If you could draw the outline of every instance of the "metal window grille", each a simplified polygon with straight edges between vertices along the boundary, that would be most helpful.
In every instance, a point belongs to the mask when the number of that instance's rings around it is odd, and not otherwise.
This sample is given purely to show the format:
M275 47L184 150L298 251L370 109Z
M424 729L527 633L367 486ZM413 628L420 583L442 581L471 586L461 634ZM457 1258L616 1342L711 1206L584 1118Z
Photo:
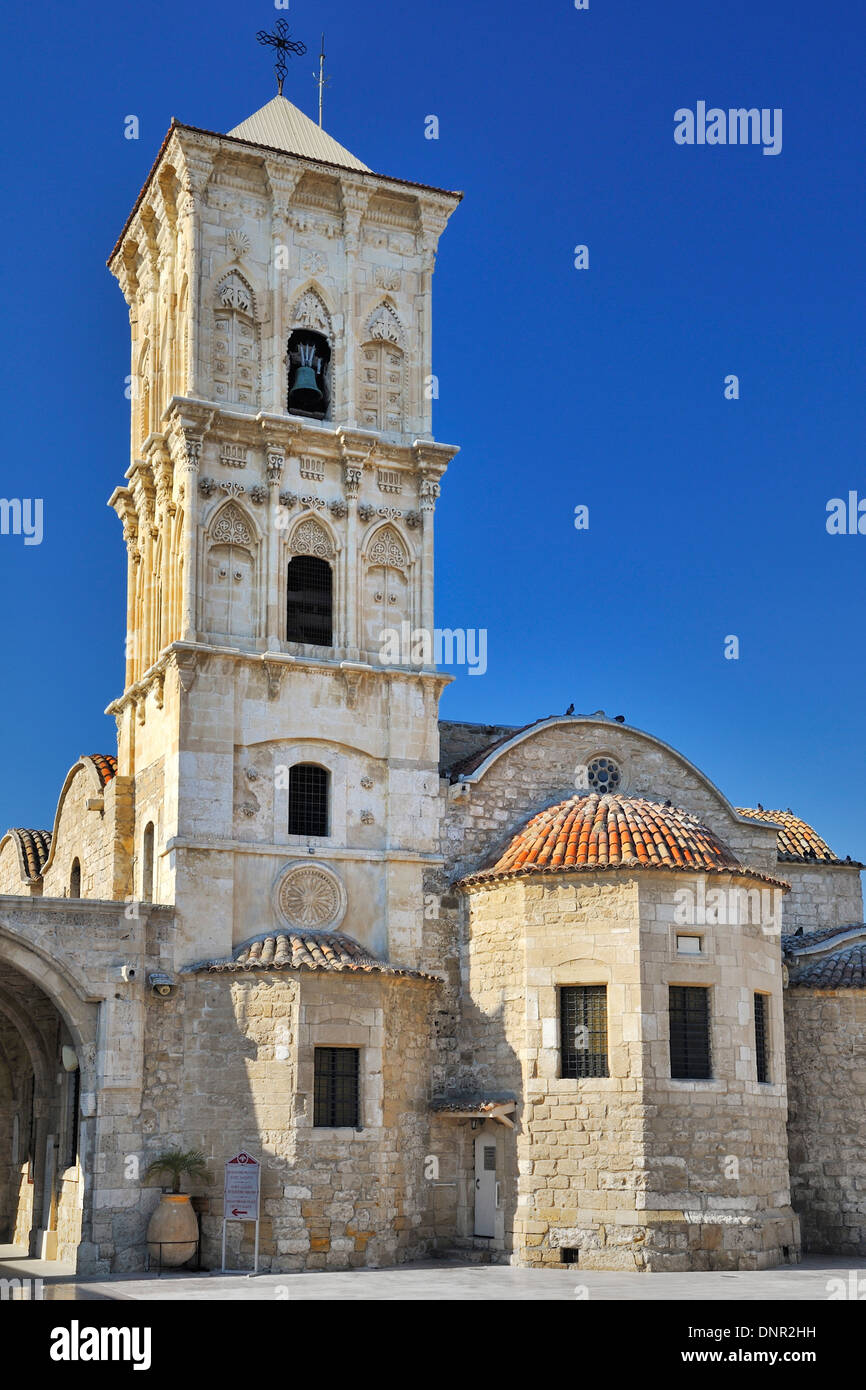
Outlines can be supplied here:
M608 1077L606 986L567 986L560 989L560 1025L561 1075L566 1078L597 1077Z
M670 1041L671 1077L679 1079L711 1079L709 991L706 987L671 986L669 1003L670 1013Z
M68 1077L68 1107L66 1119L65 1154L65 1162L67 1167L73 1166L76 1162L78 1154L78 1146L80 1111L80 1089L81 1079L80 1068L76 1068Z
M766 994L754 993L754 1012L757 1082L766 1083L770 1081L769 1058L768 1002Z
M287 641L327 647L332 646L333 577L330 563L315 556L294 556L288 565L287 584Z
M69 894L71 898L81 898L81 870L80 861L76 858L71 866L70 879L70 890Z
M316 765L298 764L291 767L289 774L289 833L308 836L329 836L328 816L329 786L330 776L327 770Z
M314 1126L345 1126L358 1127L360 1122L359 1069L360 1051L355 1048L316 1047L314 1051Z

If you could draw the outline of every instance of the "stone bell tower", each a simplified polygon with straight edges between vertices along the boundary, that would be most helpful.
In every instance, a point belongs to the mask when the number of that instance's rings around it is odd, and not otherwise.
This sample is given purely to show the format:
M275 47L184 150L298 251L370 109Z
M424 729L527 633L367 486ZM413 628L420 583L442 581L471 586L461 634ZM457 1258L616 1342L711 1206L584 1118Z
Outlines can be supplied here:
M438 240L461 195L375 174L280 95L224 136L174 122L109 261L129 306L132 339L130 468L109 502L122 519L129 560L125 691L110 707L119 729L119 775L133 781L135 809L133 896L177 905L176 965L219 956L256 935L297 929L340 930L379 954L412 965L420 953L423 869L438 850L438 699L445 681L432 666L383 664L384 631L433 627L433 527L441 477L457 449L434 442L431 432L431 283Z

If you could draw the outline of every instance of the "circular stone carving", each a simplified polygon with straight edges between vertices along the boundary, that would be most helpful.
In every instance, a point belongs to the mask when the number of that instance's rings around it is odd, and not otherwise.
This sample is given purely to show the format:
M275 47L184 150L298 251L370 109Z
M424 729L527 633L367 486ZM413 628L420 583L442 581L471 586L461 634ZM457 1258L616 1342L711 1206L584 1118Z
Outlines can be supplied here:
M278 885L277 904L280 914L290 926L319 930L334 927L342 917L345 907L344 893L339 879L329 870L317 865L301 864L290 868Z

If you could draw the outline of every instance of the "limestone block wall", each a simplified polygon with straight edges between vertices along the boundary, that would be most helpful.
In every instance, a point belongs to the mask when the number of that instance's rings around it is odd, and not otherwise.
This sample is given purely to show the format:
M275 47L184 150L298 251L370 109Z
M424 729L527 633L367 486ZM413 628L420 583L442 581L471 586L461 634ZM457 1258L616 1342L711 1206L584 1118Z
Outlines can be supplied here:
M117 831L125 828L116 822L128 820L128 787L123 785L118 789L111 780L104 789L99 786L86 765L78 764L72 770L62 792L54 825L51 852L43 872L43 892L46 897L70 897L70 878L72 863L77 857L81 867L81 897L111 899L116 889L115 863Z
M505 1141L503 1156L504 1248L511 1246L516 1263L559 1264L562 1246L580 1246L583 1264L633 1268L631 1214L644 1183L642 1134L638 893L635 877L630 874L513 881L470 893L462 1046L476 1085L496 1091L513 1090L520 1099L513 1145ZM610 1077L576 1080L560 1077L558 989L563 984L607 984Z
M681 874L623 872L518 879L469 889L460 1061L452 1070L455 1088L513 1092L520 1100L514 1144L514 1178L505 1150L503 1245L519 1263L557 1264L563 1249L575 1249L586 1267L639 1269L754 1268L797 1257L798 1238L789 1202L779 928L724 923L695 929L702 936L700 957L678 953L675 892L691 879ZM573 1079L560 1076L559 987L580 984L607 986L609 1077ZM687 1082L670 1078L668 992L672 983L710 987L713 1079ZM771 1081L756 1082L753 992L769 995ZM735 878L713 875L712 884L728 889Z
M801 1220L806 1253L862 1257L866 1252L866 992L856 988L836 991L789 988L784 998L788 1059L790 1167L793 1205Z
M861 877L859 868L840 866L802 865L782 862L777 873L791 885L791 893L785 897L784 908L785 931L792 932L801 926L806 933L822 928L856 924L864 920Z
M352 708L347 703L345 682L337 670L288 668L276 699L269 699L268 681L259 664L223 654L201 654L193 686L181 702L178 838L160 868L160 894L171 881L178 913L178 965L229 955L233 945L282 925L274 905L275 885L287 866L300 859L327 863L342 881L347 901L342 927L375 952L406 965L416 965L421 954L424 906L421 875L438 852L439 781L436 766L435 700L417 680L396 675L362 682ZM330 774L330 835L312 838L288 833L289 769L302 761L322 765Z
M727 920L679 927L676 892L691 887L698 899L698 877L646 873L640 883L642 1018L647 1185L638 1203L655 1228L648 1237L645 1256L649 1268L752 1268L779 1263L786 1256L795 1258L798 1244L790 1203L786 1128L787 1098L779 927L773 916L765 922ZM712 1081L671 1079L669 1036L669 989L672 984L709 986ZM769 1027L769 1083L757 1082L753 998L756 991L766 995ZM683 955L677 951L677 934L683 931L701 936L701 955ZM704 881L727 895L749 881L727 875L713 875Z
M22 877L21 868L16 844L12 836L4 839L0 843L0 894L25 895L29 896L32 890L28 886Z
M429 985L376 977L276 972L235 977L186 976L181 1000L156 1001L148 1010L145 1100L142 1117L147 1155L176 1142L204 1149L218 1184L204 1196L202 1222L205 1261L217 1263L222 1226L222 1163L243 1148L263 1162L261 1268L277 1270L351 1267L401 1261L423 1251L430 1237L424 1159L429 1150L427 1095ZM361 1051L361 1130L325 1129L313 1126L313 1050L315 1046L357 1046ZM252 1229L232 1226L230 1248L238 1261L252 1260Z

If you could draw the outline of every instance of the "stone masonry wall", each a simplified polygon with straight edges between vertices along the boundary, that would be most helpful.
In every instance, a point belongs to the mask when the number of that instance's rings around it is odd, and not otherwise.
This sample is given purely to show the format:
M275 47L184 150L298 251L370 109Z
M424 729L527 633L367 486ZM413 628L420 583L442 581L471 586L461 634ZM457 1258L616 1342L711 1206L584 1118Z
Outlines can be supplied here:
M791 933L801 926L806 933L821 928L857 924L864 920L864 913L860 872L856 867L805 865L782 862L777 873L791 885L791 891L784 901L784 930Z
M793 1206L800 1216L806 1253L866 1256L866 991L855 989L832 991L790 988L784 994L788 1062L790 1163Z

